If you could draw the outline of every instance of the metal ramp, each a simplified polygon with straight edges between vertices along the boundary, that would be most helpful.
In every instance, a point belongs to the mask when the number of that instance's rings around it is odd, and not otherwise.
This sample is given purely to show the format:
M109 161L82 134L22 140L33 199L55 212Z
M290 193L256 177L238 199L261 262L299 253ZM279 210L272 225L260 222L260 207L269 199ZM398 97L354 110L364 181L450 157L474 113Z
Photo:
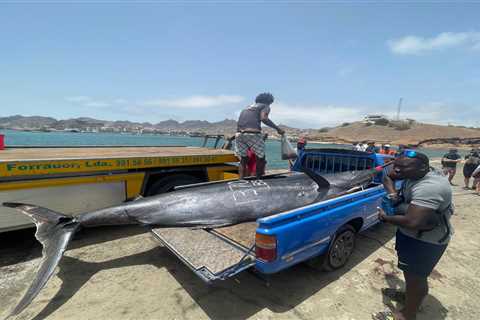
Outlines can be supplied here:
M222 280L230 277L254 265L255 261L254 253L228 242L204 229L174 228L156 228L151 230L155 238L159 240L191 269L203 280L208 283L214 280Z

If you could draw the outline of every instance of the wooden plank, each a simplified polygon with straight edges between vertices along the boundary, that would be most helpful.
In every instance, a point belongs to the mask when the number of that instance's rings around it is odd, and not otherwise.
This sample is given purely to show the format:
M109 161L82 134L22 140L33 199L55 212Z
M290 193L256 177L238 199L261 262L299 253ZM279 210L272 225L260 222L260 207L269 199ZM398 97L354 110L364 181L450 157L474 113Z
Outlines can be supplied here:
M218 274L223 271L235 265L244 257L245 253L239 249L231 245L219 238L201 229L194 230L187 228L156 228L151 231L195 270L199 270L204 267L214 274Z
M213 229L213 231L230 240L233 241L242 246L246 249L250 249L254 245L255 241L255 235L257 226L257 222L246 222L248 223L243 223L226 227L218 228Z

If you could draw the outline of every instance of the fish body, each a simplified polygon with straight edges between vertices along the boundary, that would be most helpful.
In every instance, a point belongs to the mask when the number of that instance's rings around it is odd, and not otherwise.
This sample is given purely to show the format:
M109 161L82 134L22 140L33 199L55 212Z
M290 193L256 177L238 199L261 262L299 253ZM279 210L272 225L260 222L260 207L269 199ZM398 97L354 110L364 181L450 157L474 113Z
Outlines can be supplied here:
M309 204L328 192L328 187L320 190L316 182L303 173L293 173L284 175L279 175L263 180L238 180L191 187L160 195L144 198L117 206L95 211L78 216L77 220L83 228L104 225L137 224L155 226L174 227L179 226L212 227L235 224L240 222L256 220L261 217L274 214Z

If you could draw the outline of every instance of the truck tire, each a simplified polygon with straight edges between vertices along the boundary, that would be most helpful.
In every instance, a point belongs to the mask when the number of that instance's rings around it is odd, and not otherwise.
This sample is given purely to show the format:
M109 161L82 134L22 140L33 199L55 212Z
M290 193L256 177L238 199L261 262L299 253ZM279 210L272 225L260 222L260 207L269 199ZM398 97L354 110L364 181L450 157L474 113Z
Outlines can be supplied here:
M324 258L323 265L323 269L327 271L332 271L340 268L344 266L348 261L354 250L355 246L356 230L350 225L348 224L343 226L336 232L332 242L327 253Z
M151 196L172 191L174 190L174 187L191 184L199 183L203 181L196 177L186 174L175 174L173 175L167 176L160 179L151 185L147 191L145 196Z

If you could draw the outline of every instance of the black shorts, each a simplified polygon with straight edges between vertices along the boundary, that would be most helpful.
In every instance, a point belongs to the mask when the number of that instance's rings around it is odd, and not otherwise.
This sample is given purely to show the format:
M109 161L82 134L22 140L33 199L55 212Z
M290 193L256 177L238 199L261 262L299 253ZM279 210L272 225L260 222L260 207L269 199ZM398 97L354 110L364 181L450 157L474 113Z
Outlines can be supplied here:
M465 164L463 168L463 174L465 178L470 178L475 170L477 166L478 165L472 164Z
M440 259L448 245L438 245L415 239L404 234L397 229L395 249L397 250L398 260L398 268L405 272L414 274L421 277L428 277Z

